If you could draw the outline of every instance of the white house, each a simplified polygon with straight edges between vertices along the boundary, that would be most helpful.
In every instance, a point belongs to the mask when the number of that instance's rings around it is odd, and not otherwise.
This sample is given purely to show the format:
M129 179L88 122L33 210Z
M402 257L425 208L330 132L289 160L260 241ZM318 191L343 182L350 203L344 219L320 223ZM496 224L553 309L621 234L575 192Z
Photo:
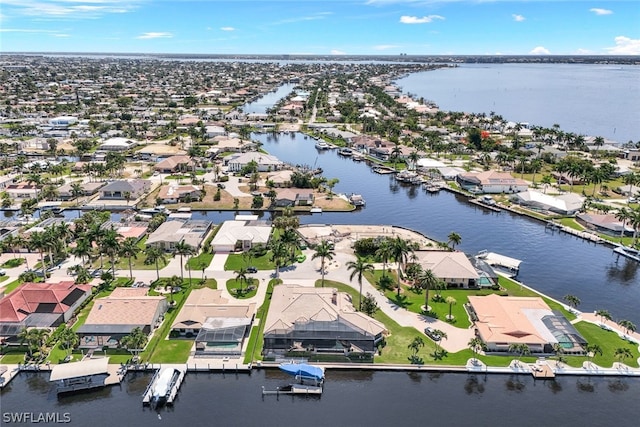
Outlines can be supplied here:
M515 178L509 173L494 171L485 171L478 173L471 173L459 174L457 177L458 183L466 190L478 193L492 194L509 193L517 193L527 191L528 187L528 183L521 179Z
M249 152L245 153L241 153L227 157L225 161L228 166L229 171L235 172L240 171L246 166L253 161L257 164L259 173L260 172L272 171L281 169L284 165L284 163L274 156L265 154L258 152Z
M573 215L582 208L585 198L575 193L569 193L556 196L545 194L536 190L530 190L510 196L513 202L533 208L557 213L565 215Z
M257 216L238 216L233 220L225 221L221 226L211 243L212 250L215 252L230 252L239 247L243 250L249 249L256 244L267 244L271 233L271 226L264 221L257 220Z
M99 146L98 150L109 151L125 151L137 145L136 141L127 138L121 137L114 137L108 139Z

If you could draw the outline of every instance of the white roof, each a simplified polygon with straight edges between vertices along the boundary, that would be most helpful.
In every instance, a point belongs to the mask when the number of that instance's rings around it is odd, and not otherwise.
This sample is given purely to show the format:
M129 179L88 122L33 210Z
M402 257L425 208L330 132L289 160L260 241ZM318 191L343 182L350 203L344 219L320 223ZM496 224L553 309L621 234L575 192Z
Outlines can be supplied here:
M517 197L524 201L533 202L543 205L555 208L555 209L568 212L579 210L583 205L585 198L574 193L569 193L558 196L549 195L535 190L528 190L528 191L517 193Z
M109 358L103 358L89 359L85 361L62 364L53 366L50 377L50 381L54 381L87 376L105 373L107 373Z
M437 168L444 167L447 166L443 163L437 160L429 158L422 158L417 161L417 165L424 168Z

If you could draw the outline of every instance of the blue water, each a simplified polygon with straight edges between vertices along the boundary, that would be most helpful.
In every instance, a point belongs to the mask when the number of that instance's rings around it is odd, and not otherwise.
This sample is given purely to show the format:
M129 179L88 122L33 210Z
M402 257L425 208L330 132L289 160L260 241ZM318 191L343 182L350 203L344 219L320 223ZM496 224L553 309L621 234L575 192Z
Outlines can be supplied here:
M402 87L404 92L409 92L433 101L443 110L488 114L493 111L507 120L551 128L555 124L559 124L562 131L584 135L601 136L617 142L640 141L640 66L616 65L530 64L462 64L457 68L450 68L412 74L397 81Z

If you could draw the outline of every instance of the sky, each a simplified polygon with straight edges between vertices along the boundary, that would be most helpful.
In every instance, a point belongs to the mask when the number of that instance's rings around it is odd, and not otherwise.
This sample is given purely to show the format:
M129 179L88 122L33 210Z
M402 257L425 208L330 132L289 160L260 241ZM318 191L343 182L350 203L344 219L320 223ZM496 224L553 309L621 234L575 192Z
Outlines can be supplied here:
M599 55L640 55L640 0L632 0L300 0L0 0L0 52L84 52L129 53L232 54L369 55Z

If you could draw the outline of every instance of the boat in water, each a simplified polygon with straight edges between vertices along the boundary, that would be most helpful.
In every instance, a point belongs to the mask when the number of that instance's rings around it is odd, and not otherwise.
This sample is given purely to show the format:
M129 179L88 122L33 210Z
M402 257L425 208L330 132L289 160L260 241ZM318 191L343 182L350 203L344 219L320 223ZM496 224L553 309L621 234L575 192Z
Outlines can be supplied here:
M179 370L172 367L167 367L161 369L153 378L143 398L143 403L148 403L153 406L157 406L169 403L170 397L174 388L175 387L179 386L178 381L182 373Z
M353 150L345 147L346 148L343 148L339 149L338 154L342 156L353 156Z
M366 202L360 194L351 194L351 196L349 196L349 202L355 206L356 207L361 207L365 206Z
M621 245L614 248L614 252L625 257L633 260L637 262L640 262L640 250L625 246Z
M315 144L315 148L321 150L327 150L331 148L331 146L327 143L323 141L317 141Z
M511 278L518 276L520 265L522 261L520 260L485 250L481 250L475 257L486 262L495 272L500 273Z

